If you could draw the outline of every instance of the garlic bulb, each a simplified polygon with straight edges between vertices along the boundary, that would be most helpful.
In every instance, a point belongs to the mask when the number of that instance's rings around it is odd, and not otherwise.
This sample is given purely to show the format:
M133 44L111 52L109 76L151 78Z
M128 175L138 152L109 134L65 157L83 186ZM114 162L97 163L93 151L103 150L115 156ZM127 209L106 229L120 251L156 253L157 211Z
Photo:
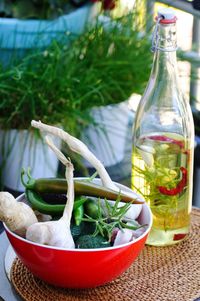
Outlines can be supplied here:
M68 185L68 190L66 186L67 194L67 202L64 210L63 215L59 220L55 221L40 222L30 226L27 230L26 234L26 238L31 241L46 245L53 246L70 249L75 248L75 245L71 234L70 225L73 208L74 200L74 191L73 172L74 168L72 163L67 159L65 157L55 146L52 141L48 138L46 138L46 142L52 149L56 154L60 161L66 166L66 170L65 174Z

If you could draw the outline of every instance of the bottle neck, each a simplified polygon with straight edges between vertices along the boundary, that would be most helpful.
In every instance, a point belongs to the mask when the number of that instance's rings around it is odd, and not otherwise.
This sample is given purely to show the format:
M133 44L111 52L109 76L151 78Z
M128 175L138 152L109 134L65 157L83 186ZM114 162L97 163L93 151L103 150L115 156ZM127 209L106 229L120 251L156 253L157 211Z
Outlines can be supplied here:
M165 81L176 82L177 84L178 78L177 66L176 51L177 47L176 32L176 25L175 23L171 24L164 24L160 23L156 26L158 26L157 31L154 38L154 42L153 49L155 53L154 59L154 63L152 73L152 75L158 77L159 80L164 79Z

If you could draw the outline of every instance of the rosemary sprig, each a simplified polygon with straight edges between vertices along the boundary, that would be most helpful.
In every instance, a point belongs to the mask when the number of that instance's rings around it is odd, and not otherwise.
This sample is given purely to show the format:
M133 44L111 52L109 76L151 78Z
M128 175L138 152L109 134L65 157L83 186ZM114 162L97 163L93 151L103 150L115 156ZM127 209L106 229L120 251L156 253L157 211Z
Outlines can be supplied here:
M93 235L95 236L99 234L104 237L106 237L111 242L111 238L114 228L118 228L123 231L124 228L135 230L140 229L138 228L146 226L144 225L138 225L135 221L131 221L131 219L127 224L124 218L125 215L131 206L131 203L126 203L122 205L120 204L119 206L120 200L120 194L114 204L109 203L108 199L104 199L105 205L104 207L100 198L98 201L98 211L97 218L95 219L85 214L85 216L86 217L82 218L82 221L95 223L96 227L94 232Z

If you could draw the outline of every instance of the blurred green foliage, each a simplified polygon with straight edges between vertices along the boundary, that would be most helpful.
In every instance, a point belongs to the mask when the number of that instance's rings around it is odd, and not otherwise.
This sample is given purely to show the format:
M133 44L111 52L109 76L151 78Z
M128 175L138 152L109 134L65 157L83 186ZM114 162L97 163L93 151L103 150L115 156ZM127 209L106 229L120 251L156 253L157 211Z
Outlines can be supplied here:
M54 41L47 49L35 51L28 54L25 58L14 65L6 68L0 67L0 108L1 112L0 117L0 127L4 129L14 128L19 129L25 129L30 127L30 122L32 119L41 120L47 123L59 125L74 135L79 136L84 127L94 121L90 113L91 108L97 106L104 106L121 102L125 100L133 93L143 93L149 77L152 60L152 55L150 51L150 42L148 36L141 34L141 25L138 26L137 19L137 13L134 12L111 22L108 18L103 23L99 22L93 27L87 28L84 33L75 38L68 32L66 37L68 41L67 43L64 36L61 43Z

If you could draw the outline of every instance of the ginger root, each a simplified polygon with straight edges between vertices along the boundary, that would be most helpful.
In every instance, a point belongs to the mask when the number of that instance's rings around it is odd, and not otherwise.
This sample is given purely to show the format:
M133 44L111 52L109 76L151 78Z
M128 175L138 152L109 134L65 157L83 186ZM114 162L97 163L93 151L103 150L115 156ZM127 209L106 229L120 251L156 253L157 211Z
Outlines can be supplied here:
M6 192L0 192L0 220L4 222L10 230L19 235L23 237L25 237L26 231L29 226L35 223L38 221L33 211L29 206L22 202L17 202L15 198L10 193Z

